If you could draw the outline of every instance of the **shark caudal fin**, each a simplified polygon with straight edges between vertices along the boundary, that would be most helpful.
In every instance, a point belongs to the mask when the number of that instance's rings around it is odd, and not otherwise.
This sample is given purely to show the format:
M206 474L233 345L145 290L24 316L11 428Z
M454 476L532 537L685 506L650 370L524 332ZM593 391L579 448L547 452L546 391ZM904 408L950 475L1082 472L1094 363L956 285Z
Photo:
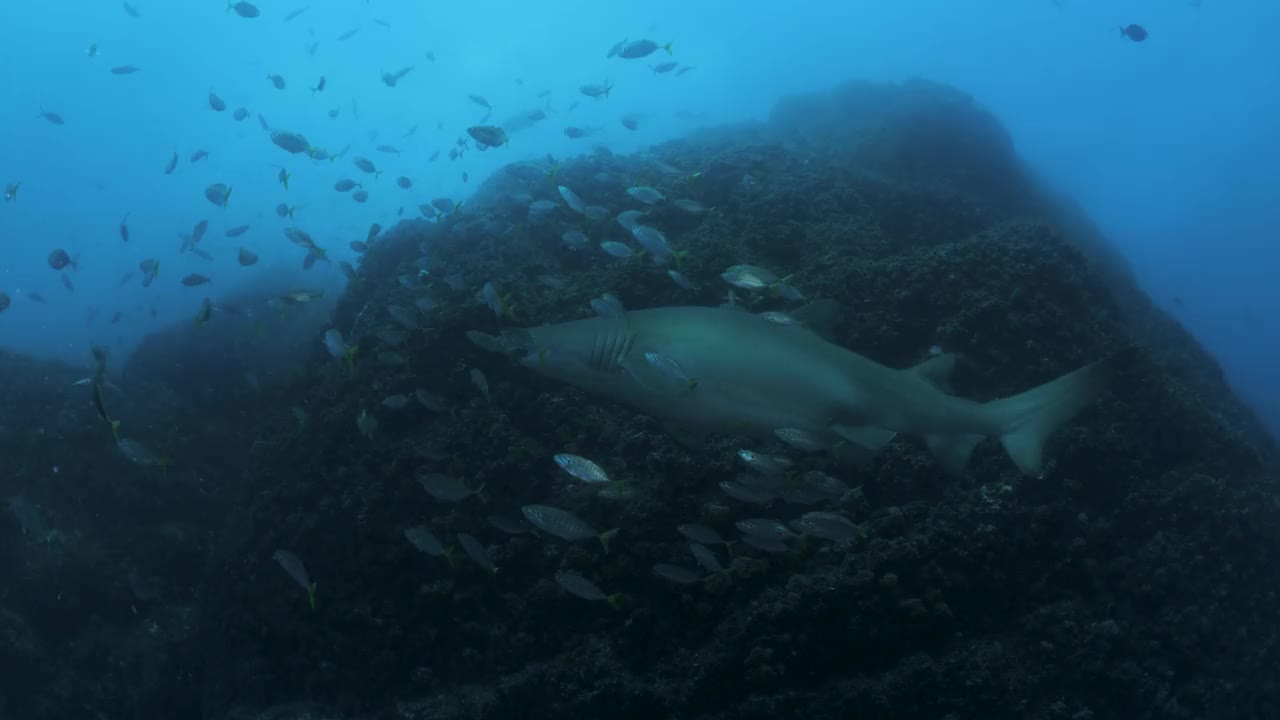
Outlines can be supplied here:
M999 438L1008 455L1024 474L1033 476L1041 473L1043 448L1049 436L1099 397L1108 385L1113 363L1108 360L1089 365L1025 392L1008 398L993 401L985 405L995 427L999 428Z

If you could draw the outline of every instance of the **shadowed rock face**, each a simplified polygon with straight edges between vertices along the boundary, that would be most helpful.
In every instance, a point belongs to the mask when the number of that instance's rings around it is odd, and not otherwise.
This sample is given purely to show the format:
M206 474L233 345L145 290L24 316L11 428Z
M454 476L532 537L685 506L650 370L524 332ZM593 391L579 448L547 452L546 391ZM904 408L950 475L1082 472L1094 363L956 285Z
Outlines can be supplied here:
M375 241L334 315L334 325L361 351L354 372L327 356L317 339L296 383L248 406L236 437L255 442L248 482L216 519L222 530L208 547L193 642L164 651L196 667L205 717L682 718L1198 717L1268 716L1280 703L1272 684L1276 616L1267 581L1277 563L1280 511L1272 500L1276 448L1200 348L1140 293L1090 224L1046 194L1023 170L998 122L953 90L918 81L899 86L857 85L782 103L766 126L705 130L636 157L599 153L563 163L553 183L528 166L488 181L477 199L439 223L405 222ZM490 281L512 306L501 326L531 326L587 317L590 299L611 291L630 309L723 303L722 271L741 262L766 266L810 298L832 298L847 309L830 333L836 343L888 367L907 367L927 358L932 345L962 355L954 391L976 401L1008 396L1126 347L1143 348L1119 369L1114 390L1052 437L1042 478L1024 479L995 442L979 444L964 477L948 477L915 440L898 439L861 467L723 433L672 435L650 418L549 379L467 342L465 330L499 334L496 316L475 294ZM655 562L697 567L676 525L699 521L736 540L735 521L753 517L787 520L817 509L840 511L862 526L862 537L844 547L810 539L781 554L713 547L727 570L700 583L682 586L653 576ZM530 201L557 198L557 183L614 213L633 208L625 188L643 184L711 208L699 216L659 203L643 221L665 232L695 290L681 288L645 258L620 261L592 246L570 251L559 236L575 226L597 242L627 237L610 218L594 225L561 205L548 219L529 216ZM744 506L717 487L741 472L733 454L742 447L790 456L797 472L824 471L858 490L819 505ZM503 532L488 523L490 514L516 519L530 502L570 509L599 531L622 528L609 545ZM402 538L403 529L424 524L449 545L460 532L479 538L500 571L423 555ZM634 494L613 502L562 473L550 458L561 451L589 456ZM437 306L395 348L407 364L383 365L389 305L409 306L426 297ZM414 480L422 471L451 474L489 497L436 502ZM571 569L621 597L618 609L566 595L551 578ZM270 558L278 547L297 553L317 585L316 610ZM444 411L384 409L382 398L422 388L443 401ZM401 283L425 248L429 273L419 287ZM380 421L371 439L355 427L361 410ZM751 311L793 309L779 298L762 297ZM176 697L177 682L147 687L152 698ZM488 401L470 379L477 368L487 377ZM310 418L301 429L288 408L308 407Z

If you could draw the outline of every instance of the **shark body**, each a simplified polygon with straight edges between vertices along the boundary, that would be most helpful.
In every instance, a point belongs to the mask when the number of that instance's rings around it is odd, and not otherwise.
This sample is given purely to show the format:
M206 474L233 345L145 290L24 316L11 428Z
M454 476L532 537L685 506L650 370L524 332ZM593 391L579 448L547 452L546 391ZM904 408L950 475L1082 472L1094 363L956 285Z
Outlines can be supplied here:
M522 350L519 362L540 373L612 399L675 426L769 437L780 428L800 429L832 445L847 441L875 451L899 433L921 437L948 471L962 472L976 443L987 437L997 437L1017 466L1026 474L1040 474L1043 444L1049 435L1097 398L1107 384L1107 363L1094 363L1017 396L981 403L950 395L945 388L956 358L942 354L910 370L889 368L832 343L803 327L779 325L746 312L706 307L671 307L632 311L615 318L593 318L504 333L505 348Z

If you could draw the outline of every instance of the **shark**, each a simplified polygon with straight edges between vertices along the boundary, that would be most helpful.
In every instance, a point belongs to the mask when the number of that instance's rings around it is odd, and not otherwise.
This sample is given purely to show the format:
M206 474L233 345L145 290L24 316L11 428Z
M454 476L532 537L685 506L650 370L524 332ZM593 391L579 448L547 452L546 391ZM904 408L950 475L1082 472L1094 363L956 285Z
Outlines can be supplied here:
M1107 387L1113 364L1103 359L1018 394L982 403L950 393L949 380L958 356L941 353L912 368L890 368L833 343L802 324L786 325L741 310L690 306L631 310L615 315L503 331L502 337L483 336L482 348L507 353L533 371L615 401L672 426L698 432L723 432L763 437L783 428L800 430L832 446L852 444L875 453L899 434L921 438L947 472L963 473L975 446L986 438L997 438L1018 469L1030 476L1041 475L1046 439L1098 399Z

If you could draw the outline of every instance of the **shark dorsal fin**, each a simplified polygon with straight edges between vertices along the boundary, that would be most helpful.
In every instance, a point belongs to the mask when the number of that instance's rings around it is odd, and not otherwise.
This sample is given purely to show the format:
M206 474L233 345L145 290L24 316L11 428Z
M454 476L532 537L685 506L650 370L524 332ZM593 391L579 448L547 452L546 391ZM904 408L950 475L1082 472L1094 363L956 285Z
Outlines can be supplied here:
M951 377L959 358L958 354L944 353L932 357L911 368L910 372L916 373L944 392L949 393L953 392L951 385Z
M832 299L820 299L809 303L790 313L793 318L798 321L806 328L830 342L834 342L834 332L844 313L844 307Z

